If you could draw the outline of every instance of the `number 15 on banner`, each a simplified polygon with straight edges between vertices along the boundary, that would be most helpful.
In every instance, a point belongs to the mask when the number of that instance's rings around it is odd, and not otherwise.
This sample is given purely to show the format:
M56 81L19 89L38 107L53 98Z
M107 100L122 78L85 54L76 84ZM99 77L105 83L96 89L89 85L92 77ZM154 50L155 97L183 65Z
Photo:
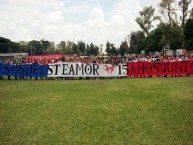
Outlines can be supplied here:
M119 74L117 75L123 76L127 76L127 64L120 64L119 67Z

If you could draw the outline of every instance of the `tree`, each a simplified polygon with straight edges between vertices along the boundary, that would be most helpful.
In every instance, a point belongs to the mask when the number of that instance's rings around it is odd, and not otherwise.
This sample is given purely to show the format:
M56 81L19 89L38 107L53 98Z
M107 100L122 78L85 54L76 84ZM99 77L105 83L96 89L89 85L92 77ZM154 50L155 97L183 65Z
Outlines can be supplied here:
M2 37L0 37L0 53L9 53L10 51L10 45L11 41L9 39Z
M160 25L155 29L153 30L149 39L150 40L150 44L149 51L152 52L158 51L162 51L162 47L165 43L162 42L163 35L163 31Z
M175 9L174 4L175 0L161 0L161 2L159 4L161 14L165 16L166 17L169 17L165 19L168 19L166 21L168 22L166 22L170 28L172 26L172 22L174 22L174 20L173 16L176 15L176 7ZM166 13L166 16L165 15Z
M170 27L169 33L169 37L168 38L170 46L170 49L174 50L177 49L181 49L183 45L183 41L182 30L181 31L180 27L172 27L171 29Z
M20 47L19 48L19 52L28 53L30 54L30 50L29 52L27 48L28 42L24 41L20 41L18 42Z
M122 41L122 42L120 46L120 54L121 56L125 56L125 54L127 54L129 49L127 41Z
M87 44L86 47L86 55L89 55L87 56L91 55L91 50L89 44Z
M116 53L116 48L114 44L111 44L111 53L113 56L117 56L116 55L117 51Z
M94 45L93 54L95 56L97 56L99 53L99 47L96 45Z
M111 55L111 42L110 44L107 40L106 47L106 51L108 55Z
M74 42L72 48L72 53L75 54L80 54L80 51L78 45L77 46Z
M131 32L129 38L130 36L129 41L130 39L130 44L129 53L131 54L136 53L140 53L140 51L144 49L143 44L142 46L143 41L145 38L145 33L142 31L137 31L135 32Z
M43 50L42 50L40 41L34 40L33 40L29 42L27 46L28 52L30 52L31 55L36 54L42 54L43 52Z
M48 55L49 54L51 54L55 53L56 49L55 48L55 44L53 40L51 43L50 41L50 44L47 50Z
M95 45L92 43L89 45L87 44L86 54L89 56L91 55L96 56L99 54L99 47Z
M66 42L64 41L60 41L59 45L58 43L58 47L59 51L60 51L65 54L66 53L65 48L66 50Z
M77 44L80 51L82 55L84 55L86 50L86 46L85 42L79 41L78 40L78 44Z
M14 42L13 42L9 39L2 37L0 37L0 53L18 53L19 51L19 47L20 49L19 44L20 43Z
M50 42L46 40L42 39L43 40L40 40L42 52L43 54L47 54L48 52L48 50L50 46Z
M193 28L192 30L193 26L193 19L189 19L186 24L185 27L184 33L185 39L185 43L186 49L191 50L193 50Z
M179 26L171 27L164 23L162 23L158 25L158 27L154 30L153 30L149 38L146 38L149 40L146 40L146 48L148 48L150 52L155 51L161 51L163 46L170 46L170 49L180 49L182 48L183 40L182 31Z
M67 42L65 41L61 41L58 45L58 47L59 51L65 54L69 55L73 54L73 45L74 43L68 40Z
M106 51L108 55L111 55L116 56L118 52L116 47L114 46L116 45L107 41L106 47Z
M163 34L162 27L161 29L160 25L155 29L154 29L148 37L143 40L145 41L142 41L146 44L144 44L146 49L146 52L151 52L160 51L162 50L162 46L166 44L162 42Z
M192 0L180 0L180 2L178 4L179 8L181 9L182 15L180 18L181 22L182 29L184 30L185 24L187 20L188 14L189 6Z
M18 53L19 51L19 46L20 48L19 43L15 42L11 42L10 47L11 47L10 52L13 53Z
M144 7L142 11L139 11L140 16L136 18L136 21L142 29L146 35L147 36L148 36L150 29L153 27L152 22L156 20L159 20L160 18L159 16L155 16L154 14L155 10L152 6L148 7Z
M190 11L190 19L193 19L193 7Z
M66 53L64 54L69 54L69 55L73 54L73 50L72 50L74 42L72 42L68 40L66 44L65 51Z

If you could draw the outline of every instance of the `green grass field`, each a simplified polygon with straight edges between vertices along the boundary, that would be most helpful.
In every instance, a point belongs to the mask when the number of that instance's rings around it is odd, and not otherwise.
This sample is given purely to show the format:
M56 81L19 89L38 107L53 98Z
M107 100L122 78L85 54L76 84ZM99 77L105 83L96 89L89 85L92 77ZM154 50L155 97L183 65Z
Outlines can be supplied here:
M18 80L6 80L0 81L0 145L12 144L17 145L29 144L48 145L58 145L62 144L67 145L153 145L193 145L193 77L182 77L180 78L163 78L119 79L97 80L37 80L39 81L31 80L26 81Z

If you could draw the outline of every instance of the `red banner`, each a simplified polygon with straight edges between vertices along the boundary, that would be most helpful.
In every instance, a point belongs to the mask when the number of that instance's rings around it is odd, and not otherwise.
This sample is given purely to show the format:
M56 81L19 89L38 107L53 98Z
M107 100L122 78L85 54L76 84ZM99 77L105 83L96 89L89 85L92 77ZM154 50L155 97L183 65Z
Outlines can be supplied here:
M26 56L25 59L28 63L29 62L36 60L40 60L40 61L44 60L48 60L48 61L61 58L63 55L64 54L46 54L44 55L38 55Z
M192 60L190 61L185 61L167 62L132 62L128 63L128 70L127 75L130 76L145 76L162 75L167 75L184 74L193 74L193 62Z

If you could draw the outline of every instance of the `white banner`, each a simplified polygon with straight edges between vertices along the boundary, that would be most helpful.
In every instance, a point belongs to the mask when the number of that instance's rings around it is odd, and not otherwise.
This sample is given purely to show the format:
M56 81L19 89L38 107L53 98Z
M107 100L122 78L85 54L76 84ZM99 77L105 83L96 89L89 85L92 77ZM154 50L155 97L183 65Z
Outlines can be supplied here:
M127 76L127 64L112 65L110 64L101 64L91 63L87 64L79 63L54 63L48 65L48 77L114 77Z

